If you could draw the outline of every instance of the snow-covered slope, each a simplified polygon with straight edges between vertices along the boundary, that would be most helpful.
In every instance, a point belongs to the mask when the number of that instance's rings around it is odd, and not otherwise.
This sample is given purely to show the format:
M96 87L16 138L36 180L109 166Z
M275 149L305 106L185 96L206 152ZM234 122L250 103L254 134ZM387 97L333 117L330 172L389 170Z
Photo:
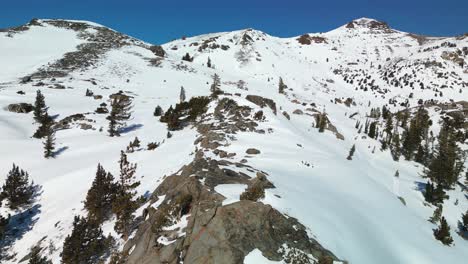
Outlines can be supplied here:
M256 128L266 133L240 132L218 149L237 154L227 159L233 163L246 159L249 166L268 174L268 179L276 188L266 190L266 197L261 201L298 220L308 228L309 235L341 259L353 263L466 263L468 242L454 232L462 214L468 209L467 192L458 185L448 192L450 198L445 201L443 213L452 229L453 246L445 246L435 239L432 231L436 226L428 221L435 207L425 203L420 186L428 180L422 177L423 165L412 161L394 161L389 150L381 151L379 142L360 133L355 127L357 119L364 123L371 108L386 106L393 111L415 107L422 101L433 101L433 106L428 108L433 124L430 130L439 133L440 103L459 102L468 99L468 37L431 38L400 32L379 21L363 18L326 33L311 33L292 38L279 38L251 29L205 35L178 40L162 45L166 53L164 58L155 56L150 45L92 23L76 21L38 20L25 26L0 33L0 183L4 180L13 163L26 170L42 190L25 221L3 244L5 252L12 257L1 262L18 263L38 242L47 249L43 253L58 264L63 240L70 233L74 215L86 215L82 203L93 180L98 162L117 176L119 154L136 135L145 147L149 142L164 142L154 151L141 150L129 155L130 161L138 163L139 194L151 194L164 179L192 161L200 145L194 143L200 132L189 126L167 138L167 126L152 114L158 104L165 110L179 102L180 87L184 87L188 98L210 94L211 76L216 73L221 77L223 95L264 114L266 119ZM52 159L43 159L42 141L31 137L37 127L31 115L5 111L9 104L23 102L33 104L37 88L45 95L50 114L59 120L74 114L84 114L86 120L71 124L72 128L56 131L58 155ZM93 112L103 103L108 103L109 96L121 90L133 97L133 112L129 127L121 137L108 137L106 116ZM214 190L228 198L225 204L237 202L246 185L218 185ZM319 133L314 114L325 113L337 130ZM248 94L271 99L276 103L277 113L246 100ZM247 263L271 263L257 249L245 259ZM277 92L280 76L288 87L283 95ZM352 161L345 159L353 143L357 148ZM103 230L116 236L110 221L104 224ZM245 153L248 148L260 149L260 154L250 156ZM0 213L18 215L22 212L9 211L4 204ZM85 97L87 88L102 97ZM194 59L191 63L180 59L187 53ZM221 159L208 151L207 157ZM91 129L84 130L82 124L90 125ZM255 177L251 172L244 170L247 175ZM212 102L208 114L216 105ZM242 170L231 165L230 170ZM213 67L206 67L209 59ZM466 142L460 148L468 149ZM344 103L349 97L352 103Z

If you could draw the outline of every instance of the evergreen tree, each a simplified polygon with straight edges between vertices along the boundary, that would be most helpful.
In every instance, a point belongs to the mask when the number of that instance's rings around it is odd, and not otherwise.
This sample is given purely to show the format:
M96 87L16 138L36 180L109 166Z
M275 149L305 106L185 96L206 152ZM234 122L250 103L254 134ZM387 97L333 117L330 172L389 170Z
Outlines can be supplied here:
M98 263L100 259L104 254L110 244L110 239L105 237L99 225L93 221L89 221L83 217L75 216L73 226L72 233L68 236L65 239L61 256L63 264L87 264Z
M460 231L463 232L468 232L468 209L462 216L462 221L460 223Z
M153 115L157 117L158 116L162 116L163 114L163 108L162 110L161 106L158 105L155 109Z
M190 56L189 53L186 53L182 58L182 60L186 61L191 62L193 61L193 57Z
M393 137L391 147L391 153L394 160L397 161L399 160L401 154L400 141L400 137L398 132L397 132L393 134Z
M283 94L285 90L287 87L284 83L282 78L280 76L279 81L279 93L282 94Z
M16 209L22 206L29 205L33 197L34 191L34 185L29 183L29 177L28 173L21 169L13 163L13 168L9 172L7 176L5 184L3 186L2 196L9 201L9 209Z
M440 241L445 245L451 245L453 242L453 240L450 234L450 228L446 221L446 220L443 216L440 221L440 224L438 228L433 230L435 232L433 232L436 239Z
M180 101L181 103L185 101L186 99L186 95L185 90L183 86L181 86L180 95Z
M368 135L371 138L376 138L377 134L377 124L378 122L376 121L371 123L370 123Z
M425 187L424 198L425 196L425 201L435 205L438 204L443 203L443 199L445 198L445 193L441 185L440 184L435 186L434 185L434 184L428 181Z
M317 123L319 130L320 133L323 133L325 130L327 123L327 118L326 113L323 113L318 115L318 123Z
M435 210L434 209L433 215L429 220L430 222L435 224L440 221L442 214L442 212L443 208L441 204L439 204Z
M5 234L7 226L9 222L9 217L6 217L6 218L1 215L0 216L0 241L2 240Z
M126 121L130 119L131 115L132 102L130 97L122 94L117 95L119 96L114 96L111 101L111 110L109 115L107 118L109 121L109 126L108 131L110 136L120 136L119 130L126 125Z
M36 98L35 103L33 115L35 120L39 125L38 129L36 131L33 136L35 138L42 138L46 136L47 136L47 130L51 125L52 127L53 122L52 118L49 116L48 111L48 107L46 106L45 99L40 90L37 90Z
M211 60L209 56L207 62L207 67L211 68L212 66Z
M28 263L29 264L51 264L53 263L46 258L48 257L45 257L41 256L41 251L42 249L38 246L34 246L36 247L33 247L30 253L30 257Z
M217 97L221 92L220 85L221 87L221 80L218 74L215 73L212 77L213 78L213 82L210 88L210 90L212 94L213 97Z
M354 143L351 149L350 148L349 154L347 158L347 160L352 160L353 154L354 156L355 149L355 145Z
M47 122L44 131L45 135L44 146L44 156L45 158L49 158L54 156L55 144L55 132L53 128L52 129L52 124L51 122Z
M88 212L88 219L96 222L99 224L107 220L112 210L112 204L115 198L114 194L115 186L114 182L114 178L112 174L105 171L103 167L99 163L98 165L96 175L91 187L88 191L84 205L84 207Z
M457 169L459 158L458 154L459 150L456 143L456 139L454 135L453 129L445 122L440 131L438 138L438 146L436 151L426 171L426 176L435 182L440 185L445 189L449 188L458 180L459 169Z
M120 178L116 190L116 195L115 200L112 206L112 210L116 215L117 220L114 229L123 236L124 239L127 239L131 231L134 218L133 213L138 207L138 203L135 199L136 193L135 189L139 186L140 182L136 181L136 164L133 164L128 161L127 156L122 150L121 155L119 162L120 168Z
M34 119L37 123L42 123L47 113L48 108L47 107L45 103L45 98L39 89L36 92L36 97L34 105L34 109L33 113Z

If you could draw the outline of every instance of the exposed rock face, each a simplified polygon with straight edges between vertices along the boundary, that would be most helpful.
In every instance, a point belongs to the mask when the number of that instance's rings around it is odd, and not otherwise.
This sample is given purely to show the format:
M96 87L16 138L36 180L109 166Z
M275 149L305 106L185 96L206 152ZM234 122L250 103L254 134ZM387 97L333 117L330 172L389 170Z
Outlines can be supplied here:
M229 160L235 153L229 153L217 148L229 144L229 140L235 140L232 135L240 131L255 133L255 122L251 120L252 111L249 107L241 106L229 98L223 98L218 103L213 114L206 114L199 123L194 124L201 136L195 141L198 150L193 161L174 174L165 178L151 196L150 204L143 213L143 220L133 238L128 241L124 247L124 253L129 253L125 263L133 264L186 263L192 264L243 263L245 256L255 249L260 249L266 258L277 261L287 260L291 263L298 263L299 259L312 263L322 255L335 259L337 258L308 235L306 228L295 219L284 215L270 206L256 201L264 197L264 189L276 188L268 179L266 173L244 164L245 162L236 163ZM225 198L214 190L217 185L231 183L246 184L252 195L247 195L245 200L223 206L222 202ZM264 105L271 105L271 100L255 97L254 100ZM206 152L211 152L215 155L226 159L207 158ZM246 153L259 154L260 150L250 149ZM240 170L255 173L255 177L238 170ZM213 118L218 121L213 123Z
M276 115L277 110L276 109L276 104L272 99L264 98L260 96L256 95L247 95L246 99L251 102L263 108L267 106L271 108Z
M18 113L28 113L32 111L33 111L34 108L33 105L32 105L28 103L18 103L16 104L12 104L8 105L7 110L11 112Z
M156 56L163 57L167 54L166 53L162 47L158 45L154 45L150 47L150 49Z
M323 254L332 255L314 241L309 239L304 227L295 218L287 218L269 205L248 201L241 201L236 203L214 209L200 215L199 220L194 222L193 229L190 237L185 240L190 241L190 245L184 258L184 263L202 264L217 263L243 263L244 257L253 250L257 248L262 251L263 255L269 259L278 261L282 260L284 256L278 252L284 244L309 254L319 255Z

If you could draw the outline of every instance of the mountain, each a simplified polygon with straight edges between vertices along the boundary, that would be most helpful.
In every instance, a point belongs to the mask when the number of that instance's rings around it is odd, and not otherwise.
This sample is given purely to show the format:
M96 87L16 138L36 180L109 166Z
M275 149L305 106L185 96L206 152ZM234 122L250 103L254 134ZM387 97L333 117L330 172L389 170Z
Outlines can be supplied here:
M0 208L0 216L10 217L0 244L2 263L27 263L33 246L54 263L61 263L64 242L72 233L75 216L88 216L84 204L99 164L117 180L121 172L119 161L123 150L131 163L137 164L135 177L130 180L141 182L135 189L138 199L128 237L115 231L116 215L112 213L101 226L104 235L113 236L113 244L92 259L91 263L118 256L127 263L464 263L468 257L466 235L460 227L468 206L466 182L468 141L468 65L468 36L430 37L398 31L378 19L360 18L326 33L307 33L293 38L281 38L253 29L216 33L179 39L158 47L95 23L83 21L35 19L23 26L0 30L0 181L3 185L13 164L28 172L36 187L32 203L12 210L6 197ZM43 140L32 137L40 126L33 115L37 89L44 95L56 141L53 158L44 158ZM120 136L110 137L108 131L112 109L118 98L132 102L131 118L118 130ZM435 239L433 230L440 224L428 221L440 204L454 243L448 246ZM430 183L440 187L445 195L428 195ZM85 254L86 245L71 250ZM162 117L154 115L157 105L162 111ZM141 144L129 145L137 137Z

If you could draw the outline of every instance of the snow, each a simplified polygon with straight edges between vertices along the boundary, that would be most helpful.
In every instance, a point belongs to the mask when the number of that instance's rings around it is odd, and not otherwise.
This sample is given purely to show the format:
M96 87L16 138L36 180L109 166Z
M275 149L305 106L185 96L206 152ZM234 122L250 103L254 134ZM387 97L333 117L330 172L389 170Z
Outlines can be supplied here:
M247 185L243 184L220 184L215 187L215 191L220 194L227 198L222 202L222 206L234 203L240 200L240 196L244 191L247 187Z
M309 35L326 37L328 43L300 45L295 38L277 38L261 32L244 30L212 34L179 40L162 45L169 54L159 67L149 66L149 60L155 56L143 47L129 46L109 51L94 67L56 80L69 88L62 90L42 88L50 113L60 119L72 114L81 113L94 120L94 130L69 129L57 132L57 148L63 151L54 159L43 159L42 141L31 138L37 126L30 114L17 114L3 110L8 104L22 102L33 103L37 87L18 83L18 79L59 58L83 42L74 31L48 26L33 26L27 31L14 34L0 33L0 155L0 184L4 180L13 163L28 171L34 182L42 186L42 192L36 204L39 208L35 224L8 251L17 253L17 258L5 263L15 263L29 252L29 248L46 236L45 247L50 241L56 248L49 256L55 264L60 262L60 253L64 238L70 233L74 215L84 215L83 201L95 175L98 162L117 177L119 153L137 136L142 142L142 150L129 154L129 161L138 163L137 174L141 184L138 188L139 195L151 194L164 177L174 173L193 160L197 132L190 127L173 133L172 138L166 139L167 127L152 115L156 104L165 109L178 102L180 87L184 86L188 98L208 94L212 75L217 72L223 81L222 88L225 92L241 95L232 97L239 103L264 112L267 120L259 123L258 129L273 130L264 134L242 132L222 150L238 153L231 161L248 160L247 165L268 173L268 178L277 188L267 190L263 202L298 220L308 228L309 234L339 257L352 263L466 263L468 242L455 233L457 222L468 207L466 193L458 187L449 192L450 199L445 201L443 213L451 227L454 245L448 248L433 238L432 230L436 226L427 221L435 208L426 205L417 184L427 182L422 176L423 166L402 160L395 162L388 151L381 152L379 142L361 136L354 127L357 118L363 122L371 107L383 106L391 97L401 102L413 92L416 96L408 101L414 107L418 99L434 99L434 91L389 86L379 79L376 84L389 90L387 94L358 90L333 73L333 69L363 69L373 76L378 76L377 64L397 66L422 60L442 61L439 55L448 48L440 48L428 54L417 50L442 43L445 39L432 39L421 47L416 40L401 32L377 35L360 28L354 31L341 27L326 33ZM112 94L122 89L134 97L133 119L129 123L132 129L118 137L108 138L106 116L91 113ZM340 141L329 131L318 133L310 109L312 102L320 112L324 110L345 139ZM222 205L235 203L247 186L240 184L223 184L215 187L215 191L226 197ZM273 99L277 103L278 115L267 108L262 109L244 99L250 93ZM213 49L199 52L198 47L189 44L218 36L217 43L229 45L229 50ZM445 100L466 100L466 86L460 94L461 83L454 84L443 90ZM441 85L453 80L439 79L432 68L418 69L418 79ZM269 261L256 249L245 258L245 263L279 263ZM468 82L466 69L444 62L445 71L457 73L463 82ZM246 33L255 36L252 46L244 48L233 43ZM280 75L288 86L287 95L277 94L277 84ZM185 235L182 230L187 224L188 216L167 229L179 229L179 236ZM354 98L356 106L331 103L335 98ZM431 109L430 114L435 123L430 129L438 133L439 112ZM84 95L87 88L104 97L99 101ZM147 151L144 147L151 142L164 142L155 151ZM196 58L193 63L179 61L186 51ZM104 233L114 234L112 220L103 224ZM357 147L352 161L345 160L350 148L354 143ZM240 80L247 82L248 91L239 89L233 84ZM250 59L246 62L239 62L236 55L242 50ZM253 146L262 152L257 155L246 155L245 150ZM468 39L452 39L459 47L467 46ZM216 69L204 66L209 56ZM174 242L160 236L158 240L161 244ZM161 196L153 206L157 208L166 196ZM291 121L282 116L283 110L290 114ZM292 114L295 109L303 110L303 115ZM413 70L404 68L398 74L402 75ZM186 66L188 70L177 70L178 65ZM26 91L26 95L17 95L18 90ZM88 79L94 79L98 84L93 86ZM352 113L359 113L352 119L348 118ZM400 178L393 177L398 169ZM347 65L359 60L359 65ZM399 104L391 109L402 109ZM405 199L406 206L398 198ZM237 171L249 172L233 167Z
M2 68L2 72L0 75L0 83L9 82L33 72L42 66L61 58L65 52L75 51L77 45L84 42L77 37L76 32L51 26L32 26L26 33L22 32L14 34L10 37L5 33L0 33L0 68Z
M277 264L282 263L284 262L271 261L264 257L259 249L255 249L249 253L245 258L244 260L244 264Z

